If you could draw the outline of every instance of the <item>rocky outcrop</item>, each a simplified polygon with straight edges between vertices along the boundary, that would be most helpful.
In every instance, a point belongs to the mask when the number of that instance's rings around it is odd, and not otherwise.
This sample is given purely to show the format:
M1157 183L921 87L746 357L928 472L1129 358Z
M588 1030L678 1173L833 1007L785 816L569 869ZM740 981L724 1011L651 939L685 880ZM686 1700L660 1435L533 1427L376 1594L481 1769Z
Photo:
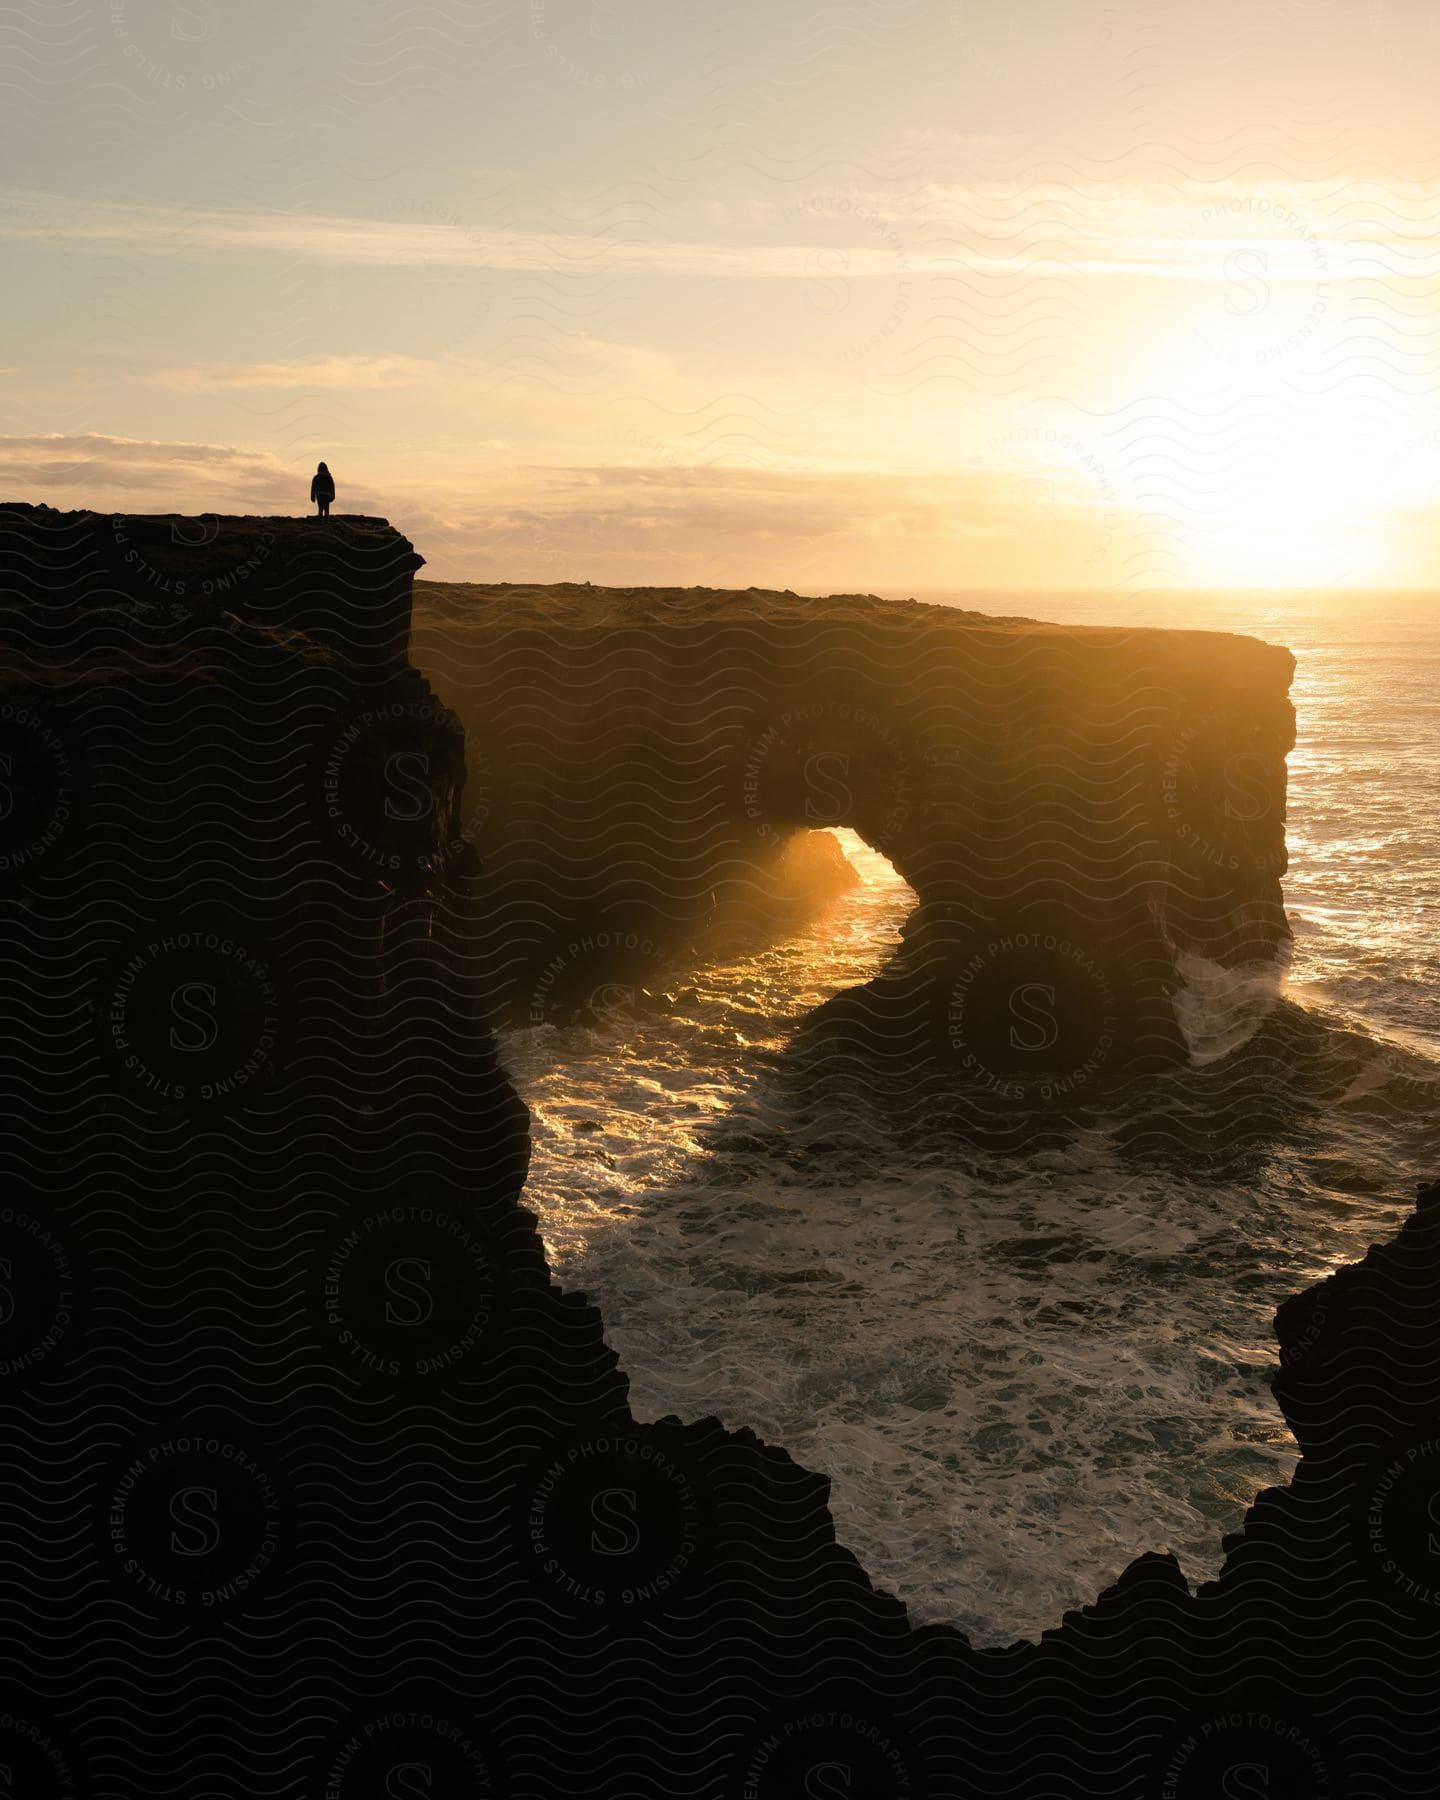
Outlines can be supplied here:
M381 679L407 656L414 574L424 561L384 520L341 516L328 521L289 518L65 513L43 506L0 505L0 587L11 606L22 599L34 609L33 629L52 644L64 645L82 625L86 645L125 647L130 621L245 619L251 626L296 635L339 652L353 680L375 669Z
M479 1017L459 731L413 668L242 610L181 606L112 571L87 589L87 550L113 521L11 507L0 519L11 582L4 601L5 1153L0 1290L1 1765L15 1794L147 1797L438 1795L775 1797L830 1792L920 1796L1422 1795L1436 1761L1435 1437L1440 1418L1440 1192L1432 1190L1401 1237L1281 1312L1281 1396L1305 1455L1292 1487L1260 1496L1220 1581L1192 1596L1169 1559L1143 1558L1111 1592L1035 1644L981 1654L947 1629L915 1630L834 1540L823 1481L748 1433L710 1421L637 1423L594 1309L552 1287L521 1192L527 1125ZM372 548L400 564L410 547L379 521L339 522L324 613L363 604ZM219 522L233 542L312 528L260 520ZM199 542L179 561L188 584L211 567ZM393 805L364 799L378 777Z
M870 597L686 590L420 585L417 591L417 656L468 728L472 774L470 828L487 864L487 909L512 953L548 910L554 929L528 955L541 963L585 921L659 949L702 921L718 901L763 895L779 850L817 827L848 825L889 858L918 895L900 966L865 995L855 1022L903 1053L937 1055L1001 1078L1047 1013L1051 1065L1165 1066L1181 1052L1171 1001L1178 952L1190 950L1230 965L1274 958L1289 936L1283 910L1285 756L1293 742L1289 653L1251 639L1214 633L1058 627ZM507 977L519 992L532 976L523 956Z

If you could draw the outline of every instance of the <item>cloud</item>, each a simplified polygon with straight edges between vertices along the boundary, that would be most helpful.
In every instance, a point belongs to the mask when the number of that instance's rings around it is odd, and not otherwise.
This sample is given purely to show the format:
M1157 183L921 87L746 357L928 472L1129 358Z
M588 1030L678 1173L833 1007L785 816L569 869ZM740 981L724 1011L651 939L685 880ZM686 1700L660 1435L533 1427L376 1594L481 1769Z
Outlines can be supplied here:
M363 265L579 273L663 273L689 275L804 274L804 245L771 252L765 267L754 267L754 247L695 241L619 240L607 228L526 232L468 225L459 220L361 218L300 213L187 210L46 196L34 198L34 210L0 220L0 237L178 256L266 253Z
M759 240L622 236L612 223L523 231L449 218L364 218L298 213L176 209L31 195L26 209L0 221L0 238L180 257L275 255L381 267L611 276L794 280L814 278L816 246L845 246L847 278L1027 273L1103 277L1134 275L1179 279L1220 279L1216 248L1265 242L1298 248L1307 234L1339 251L1351 228L1341 224L1318 230L1294 208L1289 189L1269 195L1239 184L1195 185L1161 198L1149 189L1122 185L1088 196L1066 182L1041 181L1010 192L968 183L932 184L904 210L883 194L820 195L758 210L772 230Z
M979 553L998 541L1002 554L1035 534L1035 507L1026 482L1010 472L967 466L942 475L833 473L690 464L663 468L596 464L568 466L520 466L477 507L469 496L427 496L423 508L406 503L397 510L426 556L430 578L446 580L592 580L621 584L784 585L807 591L952 579L956 565L975 570ZM1088 543L1094 529L1056 514L1053 529L1073 542Z
M294 390L298 388L389 389L411 385L433 375L441 366L431 360L400 355L353 355L301 360L191 366L157 370L144 378L147 382L180 392L201 393L223 388Z
M161 511L202 511L291 510L298 504L308 477L270 453L233 446L163 440L149 440L85 433L0 436L0 482L13 498L43 498L73 506L130 509L150 501Z
M511 464L482 488L452 480L408 488L356 457L353 473L342 466L341 511L388 517L417 544L432 578L462 581L516 580L794 587L799 591L976 584L1010 571L1009 585L1062 585L1061 572L1085 567L1099 527L1082 507L1052 504L1037 513L1032 479L1023 472L971 465L943 472L868 474L712 464ZM306 512L313 453L288 460L243 446L85 434L0 437L0 496L99 510L295 516ZM1029 557L1017 582L1016 555Z
M203 463L240 463L269 460L268 453L246 450L231 446L175 441L138 439L91 433L71 434L45 434L0 436L0 459L9 460L18 455L31 454L48 462L63 462L68 459L87 458L113 463L133 463L163 465Z

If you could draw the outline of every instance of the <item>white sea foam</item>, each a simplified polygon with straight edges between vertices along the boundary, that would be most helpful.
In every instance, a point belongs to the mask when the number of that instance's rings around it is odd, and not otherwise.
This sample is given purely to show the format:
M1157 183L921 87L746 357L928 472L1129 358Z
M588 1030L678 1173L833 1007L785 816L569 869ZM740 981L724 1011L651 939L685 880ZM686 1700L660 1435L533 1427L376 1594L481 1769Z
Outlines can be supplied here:
M1181 1018L1198 1056L1197 1086L1156 1093L1154 1120L1131 1110L1027 1155L988 1158L940 1131L893 1130L884 1096L857 1093L831 1107L797 1104L781 1052L804 1009L878 971L912 897L881 857L846 838L866 882L792 943L680 977L672 1005L608 1021L606 1031L544 1028L509 1036L503 1050L536 1121L530 1189L560 1281L599 1302L641 1416L714 1414L757 1431L832 1478L837 1531L878 1582L905 1598L917 1619L954 1621L988 1644L1036 1634L1094 1595L1143 1549L1175 1550L1192 1581L1209 1577L1257 1489L1286 1479L1296 1451L1267 1386L1277 1367L1271 1320L1278 1301L1392 1232L1434 1159L1434 1068L1393 1041L1383 1050L1286 1007L1270 971L1227 971L1187 958ZM1416 1050L1437 1044L1432 944L1413 931L1440 903L1435 834L1409 831L1416 800L1408 769L1380 777L1374 745L1387 723L1386 673L1408 682L1419 650L1408 615L1392 630L1390 662L1341 656L1343 629L1319 609L1308 625L1312 655L1344 669L1301 668L1301 740L1292 769L1290 894L1304 914L1289 990L1346 1022L1404 1033ZM1253 1044L1255 1093L1246 1097L1241 1166L1220 1168L1236 1120L1203 1084ZM1218 1107L1213 1130L1174 1134L1209 1103ZM1435 745L1413 770L1420 781L1440 758Z

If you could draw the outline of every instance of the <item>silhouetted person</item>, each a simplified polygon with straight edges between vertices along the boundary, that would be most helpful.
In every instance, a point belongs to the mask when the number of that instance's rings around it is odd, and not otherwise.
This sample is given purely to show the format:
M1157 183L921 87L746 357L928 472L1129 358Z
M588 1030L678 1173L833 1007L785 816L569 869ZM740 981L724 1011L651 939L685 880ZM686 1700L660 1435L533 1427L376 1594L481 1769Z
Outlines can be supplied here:
M335 495L335 485L326 463L321 461L313 478L310 491L311 497L317 504L319 517L326 518Z

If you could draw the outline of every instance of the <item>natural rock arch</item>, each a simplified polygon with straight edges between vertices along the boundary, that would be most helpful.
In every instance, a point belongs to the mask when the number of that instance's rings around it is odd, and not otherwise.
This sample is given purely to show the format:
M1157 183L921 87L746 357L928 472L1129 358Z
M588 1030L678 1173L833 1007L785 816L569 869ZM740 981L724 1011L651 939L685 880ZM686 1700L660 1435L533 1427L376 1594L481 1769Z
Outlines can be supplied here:
M820 598L749 591L420 586L417 655L468 726L472 788L487 796L478 842L489 871L489 903L516 928L554 907L561 935L607 919L650 942L679 940L719 893L764 892L798 832L845 824L888 857L919 898L905 932L902 1014L920 1027L929 1049L953 1047L958 983L960 1038L992 1065L1016 1036L1043 1037L1035 1016L1049 1006L1063 1037L1106 1038L1114 1067L1166 1066L1183 1053L1170 999L1182 950L1234 965L1273 958L1289 935L1283 909L1285 757L1293 742L1290 653L1252 639L1220 633L1064 627L855 595ZM885 1014L886 990L870 995L872 1020Z

